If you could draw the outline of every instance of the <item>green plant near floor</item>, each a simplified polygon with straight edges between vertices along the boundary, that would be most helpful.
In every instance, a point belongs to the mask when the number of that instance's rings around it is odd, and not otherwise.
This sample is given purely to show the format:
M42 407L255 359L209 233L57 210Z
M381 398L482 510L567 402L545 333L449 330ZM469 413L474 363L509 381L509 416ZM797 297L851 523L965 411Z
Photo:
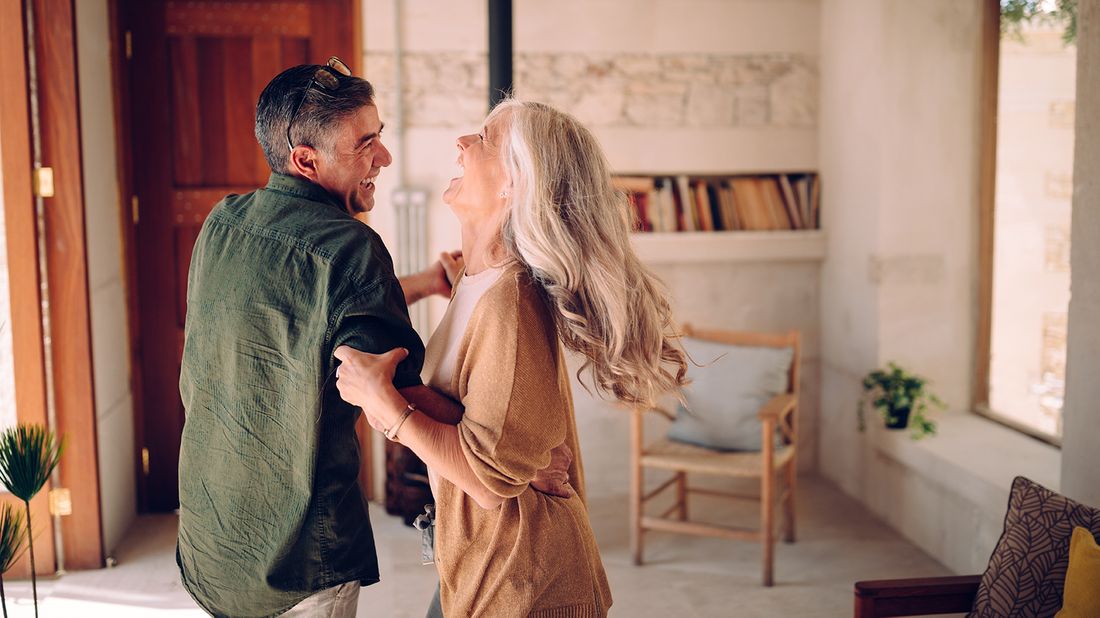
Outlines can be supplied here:
M38 613L36 577L30 507L30 500L40 491L59 462L64 447L63 440L45 426L20 424L0 433L0 482L14 495L24 502L26 521L26 535L30 557L31 576L36 618Z
M0 606L3 610L3 617L7 618L6 597L4 589L3 577L21 556L26 548L23 532L23 513L5 502L0 508Z
M881 369L874 370L865 376L862 381L863 393L858 406L858 424L860 432L865 430L864 412L868 403L878 411L888 426L898 423L904 415L908 414L908 426L911 431L911 437L915 440L934 435L936 431L936 424L927 417L930 405L943 409L945 405L928 387L928 381L924 378L911 373L891 361L885 370Z
M1063 28L1063 40L1066 45L1075 44L1077 32L1078 0L1009 0L1000 0L1001 14L1001 34L1010 36L1022 41L1022 24L1035 21L1051 24Z

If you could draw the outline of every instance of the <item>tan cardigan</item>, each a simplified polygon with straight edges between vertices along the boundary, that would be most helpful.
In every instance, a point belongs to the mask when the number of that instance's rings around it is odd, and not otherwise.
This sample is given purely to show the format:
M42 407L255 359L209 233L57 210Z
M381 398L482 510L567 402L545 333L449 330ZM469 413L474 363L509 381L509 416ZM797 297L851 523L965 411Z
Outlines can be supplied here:
M448 480L438 479L436 501L436 564L440 575L442 607L447 618L466 616L605 617L612 600L585 506L582 469L569 381L555 323L539 286L521 266L512 264L478 302L460 344L455 372L448 395L463 403L466 412L458 427L463 453L478 478L494 492L507 498L498 509L486 510ZM537 492L527 485L536 471L550 463L550 450L565 441L575 456L569 472L577 496L566 500ZM429 342L424 371L429 376L439 364L444 342Z

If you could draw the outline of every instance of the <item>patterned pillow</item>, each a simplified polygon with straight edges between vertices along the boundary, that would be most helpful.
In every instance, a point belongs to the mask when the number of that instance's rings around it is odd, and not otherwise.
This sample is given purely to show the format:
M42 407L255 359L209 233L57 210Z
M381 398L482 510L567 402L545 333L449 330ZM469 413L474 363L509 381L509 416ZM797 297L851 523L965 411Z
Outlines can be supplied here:
M1083 527L1095 534L1100 534L1100 510L1080 504L1023 477L1015 477L1012 486L1003 531L980 583L974 606L967 618L1038 617L1052 617L1061 607L1071 537L1074 527Z

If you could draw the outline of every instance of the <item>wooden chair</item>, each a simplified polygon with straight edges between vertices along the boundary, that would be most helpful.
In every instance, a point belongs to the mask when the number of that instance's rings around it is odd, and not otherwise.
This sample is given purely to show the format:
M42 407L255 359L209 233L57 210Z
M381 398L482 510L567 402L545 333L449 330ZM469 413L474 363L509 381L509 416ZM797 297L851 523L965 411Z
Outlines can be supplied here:
M642 565L644 534L651 530L761 542L763 551L763 585L773 585L775 529L775 511L778 485L776 477L781 473L784 479L783 493L777 497L784 510L784 541L795 542L795 494L797 478L798 404L800 361L800 334L796 331L780 334L770 334L697 329L684 325L685 335L699 339L741 346L793 348L787 392L771 399L758 412L761 428L763 449L759 452L723 452L662 439L643 447L643 420L646 412L657 412L670 419L675 417L665 410L634 409L631 424L631 546L635 564ZM688 496L693 493L739 499L760 500L760 527L754 529L697 522L688 520ZM687 480L688 473L728 477L760 479L760 496L753 496L689 487ZM646 515L644 504L674 485L676 490L676 502L660 516ZM673 472L670 479L644 494L644 471L647 467Z

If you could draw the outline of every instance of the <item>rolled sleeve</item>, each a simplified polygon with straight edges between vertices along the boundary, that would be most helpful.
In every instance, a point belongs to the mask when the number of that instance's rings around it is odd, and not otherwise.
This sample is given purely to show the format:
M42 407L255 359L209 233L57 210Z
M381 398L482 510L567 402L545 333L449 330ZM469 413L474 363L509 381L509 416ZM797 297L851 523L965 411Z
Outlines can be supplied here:
M367 353L380 354L399 347L407 349L410 355L396 367L394 386L399 389L422 384L421 373L424 357L423 343L411 323L401 287L396 279L382 281L351 298L336 319L330 354L339 346L345 345Z

